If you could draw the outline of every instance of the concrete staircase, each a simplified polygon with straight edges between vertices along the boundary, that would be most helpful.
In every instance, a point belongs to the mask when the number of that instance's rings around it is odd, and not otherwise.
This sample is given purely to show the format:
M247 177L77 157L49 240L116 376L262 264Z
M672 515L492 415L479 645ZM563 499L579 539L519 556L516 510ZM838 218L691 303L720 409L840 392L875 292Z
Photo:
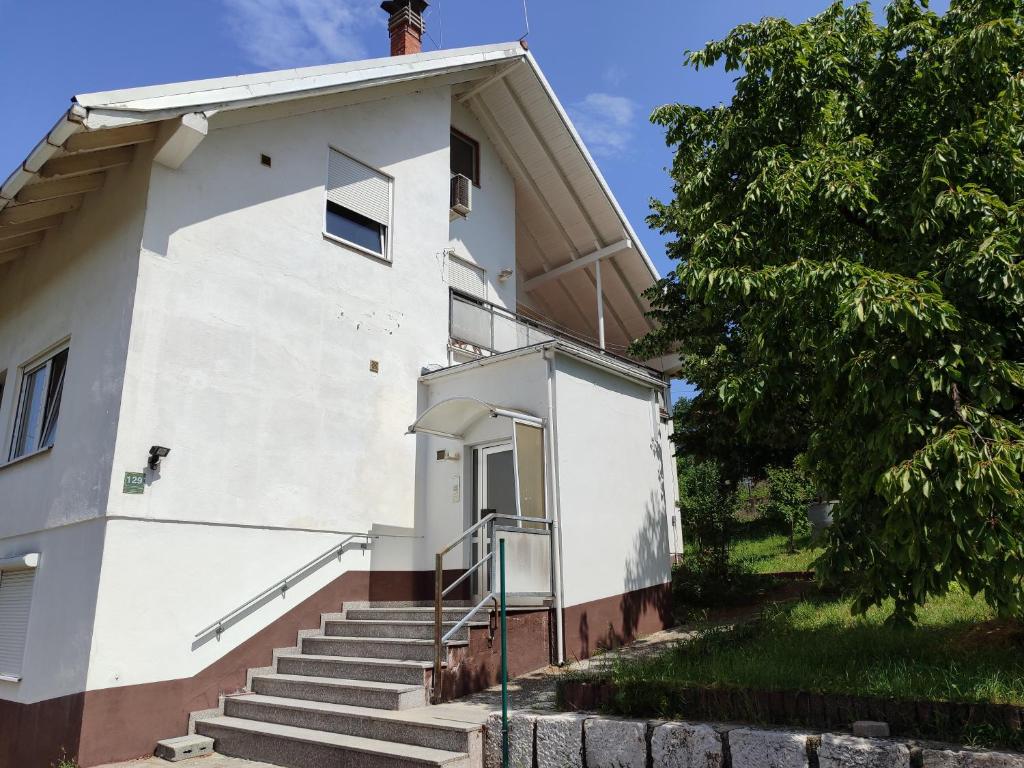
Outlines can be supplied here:
M200 715L195 720L195 732L214 738L217 753L296 768L317 768L328 765L344 768L398 768L432 766L451 768L476 768L482 765L482 733L479 725L434 717L428 704L432 677L434 608L379 606L354 608L323 618L320 633L301 635L298 648L275 652L273 668L250 671L249 693L224 698L222 711ZM447 629L464 616L467 608L445 608L443 616ZM450 643L450 647L468 646L469 627ZM476 624L486 624L486 615L480 615Z

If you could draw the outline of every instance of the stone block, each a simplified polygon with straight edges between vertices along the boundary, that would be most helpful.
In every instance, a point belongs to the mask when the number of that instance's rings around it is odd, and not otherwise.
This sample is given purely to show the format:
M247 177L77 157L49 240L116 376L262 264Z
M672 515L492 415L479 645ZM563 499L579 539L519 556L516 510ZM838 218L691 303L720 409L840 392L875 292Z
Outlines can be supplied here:
M922 761L924 768L1024 768L1024 755L1012 753L963 751L924 749L922 753Z
M214 746L214 739L197 734L189 735L162 740L158 742L155 751L155 756L173 762L195 758L211 754Z
M584 722L586 763L587 768L646 768L647 758L646 723L643 722L594 717Z
M834 734L823 734L818 751L818 755L820 768L910 768L910 751L906 745L896 742Z
M535 746L536 768L583 768L583 728L587 715L567 713L548 716L539 716L536 721L535 732Z
M729 731L727 736L730 750L733 768L808 768L807 735L792 732L760 730L742 728Z
M857 737L868 738L890 738L890 729L888 723L876 721L870 721L864 720L853 722L852 727L853 735Z
M653 768L722 768L724 760L721 736L709 725L674 722L657 726L653 732L650 746Z
M509 713L509 760L510 768L533 768L534 750L534 731L536 715L525 713ZM502 719L500 711L489 715L484 728L484 768L502 768Z

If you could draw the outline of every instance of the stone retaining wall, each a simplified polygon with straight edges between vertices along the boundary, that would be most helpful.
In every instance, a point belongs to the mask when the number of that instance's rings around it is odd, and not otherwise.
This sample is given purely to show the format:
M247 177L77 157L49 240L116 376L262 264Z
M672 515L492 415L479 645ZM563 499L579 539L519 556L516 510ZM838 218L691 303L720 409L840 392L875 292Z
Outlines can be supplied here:
M510 714L510 768L1024 768L1024 754L976 751L913 743L900 740L861 738L835 733L815 734L792 731L760 729L736 725L634 720L576 713L547 715L519 712ZM487 719L484 736L484 768L502 768L501 714L496 712Z

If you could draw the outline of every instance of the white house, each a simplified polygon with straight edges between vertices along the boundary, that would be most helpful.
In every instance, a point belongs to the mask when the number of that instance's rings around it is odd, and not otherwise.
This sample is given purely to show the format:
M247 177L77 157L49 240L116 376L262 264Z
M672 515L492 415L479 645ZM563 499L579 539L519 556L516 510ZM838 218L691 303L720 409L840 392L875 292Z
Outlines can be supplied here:
M190 713L217 708L222 695L253 689L296 700L303 680L323 703L401 710L430 687L441 698L494 683L494 650L484 616L495 590L493 541L506 540L509 601L515 604L509 646L515 672L569 659L665 626L671 553L679 551L664 365L627 359L625 347L650 329L644 292L659 276L531 54L519 43L420 53L422 0L390 0L393 58L81 95L0 190L0 766L49 766L64 749L85 767L151 753L156 740L187 733ZM454 541L441 566L445 596L445 633L479 603L483 608L439 646L434 635L437 554ZM233 736L261 718L221 712L204 727L231 751L246 751ZM287 671L273 649L294 646L299 630L310 630ZM262 757L292 765L284 734L280 753Z

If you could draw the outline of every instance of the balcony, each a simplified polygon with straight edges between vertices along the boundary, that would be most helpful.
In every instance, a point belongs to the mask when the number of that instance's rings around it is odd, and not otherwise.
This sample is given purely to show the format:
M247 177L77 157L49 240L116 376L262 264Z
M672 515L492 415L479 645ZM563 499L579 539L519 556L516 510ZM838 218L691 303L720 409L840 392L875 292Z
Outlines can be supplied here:
M486 301L451 291L449 317L451 360L453 364L556 340L641 368L648 372L654 372L639 361L603 350L593 342L564 329L559 329Z

